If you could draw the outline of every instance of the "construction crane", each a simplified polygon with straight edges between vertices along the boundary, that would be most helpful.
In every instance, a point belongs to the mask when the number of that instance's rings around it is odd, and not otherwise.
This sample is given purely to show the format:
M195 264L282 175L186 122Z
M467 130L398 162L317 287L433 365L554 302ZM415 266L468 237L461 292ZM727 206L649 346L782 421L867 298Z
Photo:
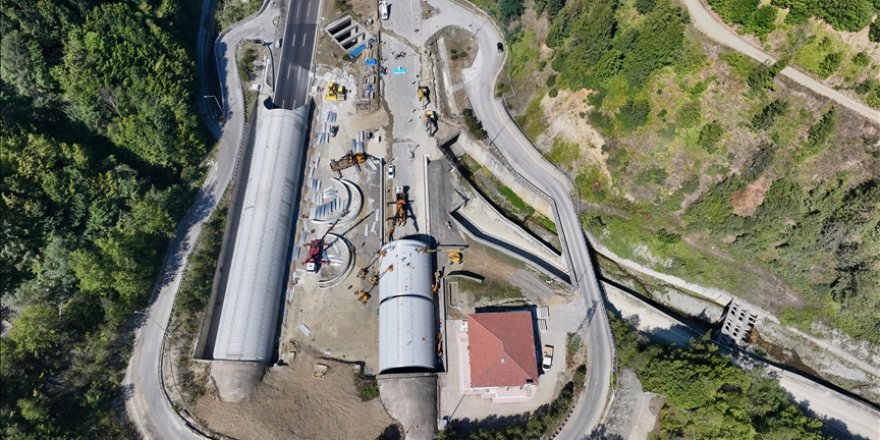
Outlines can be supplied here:
M339 221L344 217L346 213L343 213L342 215L330 224L327 230L320 238L312 240L309 244L309 253L306 259L302 263L308 272L318 272L322 264L330 263L330 261L326 259L324 250L326 249L325 239L334 228Z

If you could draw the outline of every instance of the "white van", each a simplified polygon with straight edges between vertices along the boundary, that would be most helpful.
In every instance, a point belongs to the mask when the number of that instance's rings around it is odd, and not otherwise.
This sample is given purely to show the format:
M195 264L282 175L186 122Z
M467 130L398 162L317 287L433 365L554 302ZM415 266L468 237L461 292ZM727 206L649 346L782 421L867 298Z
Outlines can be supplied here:
M389 7L388 3L384 0L379 1L379 10L381 17L382 20L388 20L389 16Z

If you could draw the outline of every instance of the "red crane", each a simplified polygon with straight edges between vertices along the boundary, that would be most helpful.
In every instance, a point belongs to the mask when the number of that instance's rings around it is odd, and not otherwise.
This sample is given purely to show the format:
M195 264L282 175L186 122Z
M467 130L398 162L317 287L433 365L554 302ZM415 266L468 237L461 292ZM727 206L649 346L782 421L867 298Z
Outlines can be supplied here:
M306 259L302 263L308 272L318 272L322 264L330 263L330 261L326 259L324 250L327 248L325 241L326 236L333 230L336 225L345 215L344 213L331 223L324 235L317 239L312 240L309 244L309 253Z

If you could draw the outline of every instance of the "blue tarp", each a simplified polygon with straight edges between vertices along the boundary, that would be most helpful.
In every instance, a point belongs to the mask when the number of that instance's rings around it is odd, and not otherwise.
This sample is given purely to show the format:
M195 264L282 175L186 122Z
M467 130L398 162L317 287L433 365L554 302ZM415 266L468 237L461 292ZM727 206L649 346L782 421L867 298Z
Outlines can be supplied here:
M375 65L377 64L377 60L375 58L372 58L365 60L364 64L367 65Z
M366 49L366 45L362 44L360 45L350 52L350 56L355 57L359 56L361 52L362 52Z
M393 68L392 72L395 74L403 74L407 72L406 68L399 66L394 68Z

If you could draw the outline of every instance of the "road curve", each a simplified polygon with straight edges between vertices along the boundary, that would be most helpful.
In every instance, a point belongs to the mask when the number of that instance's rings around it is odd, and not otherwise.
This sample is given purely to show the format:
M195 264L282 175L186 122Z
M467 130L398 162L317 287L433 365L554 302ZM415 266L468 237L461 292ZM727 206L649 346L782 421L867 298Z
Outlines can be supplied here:
M126 406L130 417L144 438L161 440L168 439L182 440L205 438L192 430L175 411L166 397L159 371L164 338L186 261L200 233L203 221L209 217L233 176L244 129L244 116L243 95L235 66L235 50L240 41L247 39L261 39L270 40L275 37L272 16L278 13L264 7L261 13L239 23L221 36L215 46L227 121L222 127L215 157L204 182L193 205L181 221L162 266L150 306L146 311L142 326L136 331L133 350L123 383L126 389ZM213 11L213 0L204 0L198 38L199 58L204 58L206 25ZM216 132L216 126L208 125L209 130Z
M478 11L449 0L431 0L431 4L441 12L420 24L422 29L396 30L404 37L417 44L424 45L425 41L444 27L453 26L473 31L478 45L478 55L472 67L465 72L465 90L475 113L481 121L491 140L516 171L544 192L550 200L555 217L563 252L571 272L571 280L583 301L586 313L590 316L586 340L589 363L586 392L578 398L573 414L558 437L564 439L588 437L600 423L610 392L611 373L614 363L614 347L602 296L585 237L571 197L574 186L568 177L544 159L511 118L502 103L494 94L497 79L504 65L506 53L498 53L496 44L505 40L490 18Z
M701 0L682 0L688 11L692 24L701 32L713 40L734 50L750 57L761 63L775 63L777 59L760 49L752 45L733 31L716 17ZM880 123L880 110L874 109L855 99L829 87L799 70L789 66L784 69L779 73L820 95L832 100L840 105L853 111L876 123Z

